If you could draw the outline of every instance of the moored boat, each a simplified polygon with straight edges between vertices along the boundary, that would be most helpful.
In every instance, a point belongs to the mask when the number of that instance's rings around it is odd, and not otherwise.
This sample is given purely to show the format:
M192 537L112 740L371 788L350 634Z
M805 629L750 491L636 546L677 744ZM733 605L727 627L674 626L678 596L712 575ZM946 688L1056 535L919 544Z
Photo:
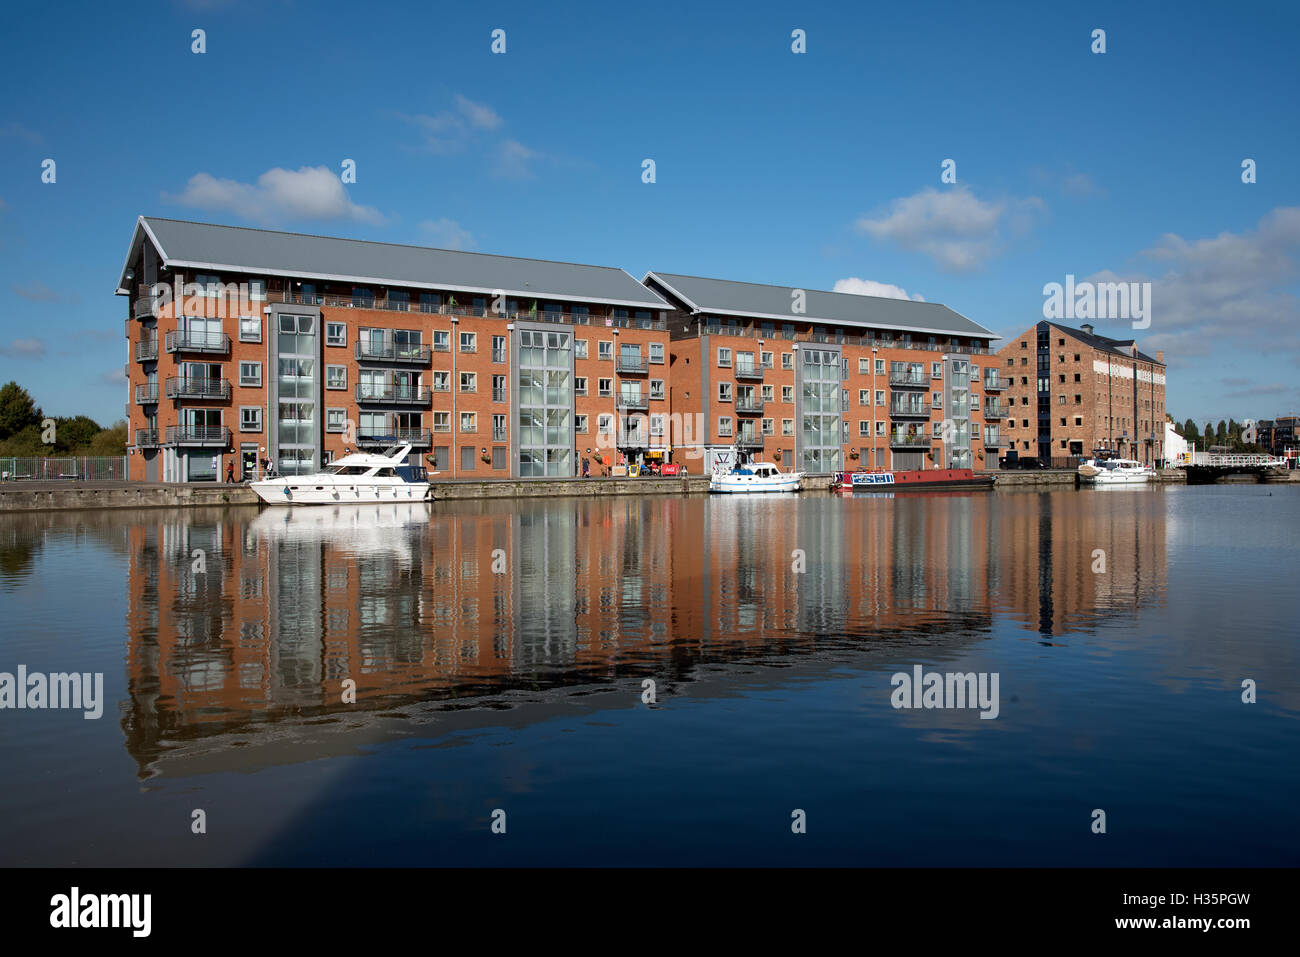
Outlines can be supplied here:
M972 469L933 469L900 471L873 470L835 473L831 486L832 491L853 492L859 491L874 492L891 492L903 490L990 489L994 486L994 476L974 473Z
M344 456L331 464L322 472L310 475L285 476L251 482L251 487L263 501L274 504L315 505L422 501L427 497L429 486L425 469L405 463L412 446L408 444L392 448L381 454L355 453Z
M801 490L804 472L780 472L774 464L760 462L742 466L737 466L728 471L718 471L713 473L709 488L710 492L738 493L759 492L796 492Z
M1110 458L1090 460L1080 465L1077 470L1082 482L1099 486L1135 484L1143 484L1155 475L1155 469L1131 459Z

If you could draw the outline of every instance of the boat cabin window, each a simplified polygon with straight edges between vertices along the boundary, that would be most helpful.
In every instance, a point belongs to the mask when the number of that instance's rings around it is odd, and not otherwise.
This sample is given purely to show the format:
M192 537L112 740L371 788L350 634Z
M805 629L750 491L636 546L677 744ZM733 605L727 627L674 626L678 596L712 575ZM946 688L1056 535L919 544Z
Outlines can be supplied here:
M337 465L326 469L326 474L343 475L362 475L369 471L369 467L365 466L349 465Z
M395 477L396 473L393 467L385 467L379 469L375 474L376 477Z

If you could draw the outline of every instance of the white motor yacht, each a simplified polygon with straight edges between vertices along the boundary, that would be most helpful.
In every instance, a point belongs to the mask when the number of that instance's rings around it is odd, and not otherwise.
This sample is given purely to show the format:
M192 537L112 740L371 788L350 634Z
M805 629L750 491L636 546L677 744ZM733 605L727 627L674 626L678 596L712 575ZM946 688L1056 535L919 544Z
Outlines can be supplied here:
M381 454L353 453L334 461L322 472L310 475L286 476L255 481L250 485L263 501L274 504L313 505L423 501L430 491L426 472L422 467L405 464L412 446L408 444L390 449Z
M1155 474L1155 470L1134 460L1112 458L1089 460L1080 465L1077 470L1082 482L1099 486L1112 485L1139 484L1145 483Z
M709 488L710 492L792 492L801 490L804 472L781 472L771 463L760 462L744 466L737 466L728 471L717 471L713 473Z

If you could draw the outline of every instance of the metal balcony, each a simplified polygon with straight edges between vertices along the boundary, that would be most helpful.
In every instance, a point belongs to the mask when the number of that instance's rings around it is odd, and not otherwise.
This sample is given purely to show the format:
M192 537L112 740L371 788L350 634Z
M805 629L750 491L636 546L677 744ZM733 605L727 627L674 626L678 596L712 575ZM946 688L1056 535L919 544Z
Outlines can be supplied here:
M983 388L987 391L1001 391L1009 388L1011 384L1010 380L996 376L986 376L983 381Z
M648 430L631 430L622 429L618 430L617 443L619 447L643 447L647 445L649 435Z
M358 432L357 439L357 447L374 448L387 448L409 443L414 447L421 447L428 448L431 444L431 432L426 429L393 429L382 432Z
M928 391L930 387L930 379L921 372L913 373L900 373L890 372L889 377L890 387L922 389Z
M761 449L764 444L764 435L757 433L741 432L734 438L734 445L742 448Z
M158 318L160 298L147 291L149 287L141 287L141 295L134 300L132 312L135 319Z
M1006 447L1008 443L1007 439L999 435L990 437L984 436L984 445L988 448L996 449Z
M229 444L230 436L230 429L226 427L212 426L168 426L166 430L165 445L173 446L225 447Z
M737 397L734 402L734 408L737 413L750 414L760 414L764 411L765 403L762 399L742 398Z
M426 344L399 344L389 341L376 343L368 340L357 340L354 358L360 361L380 361L419 364L428 364L431 360L431 348Z
M135 387L135 401L137 405L151 404L159 401L159 394L157 382L141 384Z
M765 375L765 370L761 365L745 364L736 364L734 371L735 378L739 380L762 381Z
M620 374L644 374L648 373L648 359L637 357L620 356L617 360L617 369Z
M427 388L389 383L379 385L360 383L354 389L355 400L359 403L401 405L429 407L431 403L431 391Z
M890 447L917 449L928 449L931 444L931 437L923 432L914 434L891 432L889 436Z
M891 402L889 409L889 417L904 419L929 419L931 410L925 403L907 403Z
M230 346L230 337L224 334L187 331L172 331L165 334L165 348L167 353L186 352L217 354L229 353Z
M983 415L986 420L1001 419L1005 418L1007 414L1007 407L998 403L986 402L983 411Z
M166 380L166 397L170 399L185 398L224 400L230 398L231 390L230 381L223 378L199 377L173 377Z
M643 393L619 393L616 398L616 407L620 409L629 409L648 410L649 406L649 399L647 394Z
M154 429L141 429L136 431L135 446L142 449L149 448L158 448L160 444L158 430Z
M134 351L135 361L140 362L153 361L158 358L158 342L156 338L142 340L135 343Z

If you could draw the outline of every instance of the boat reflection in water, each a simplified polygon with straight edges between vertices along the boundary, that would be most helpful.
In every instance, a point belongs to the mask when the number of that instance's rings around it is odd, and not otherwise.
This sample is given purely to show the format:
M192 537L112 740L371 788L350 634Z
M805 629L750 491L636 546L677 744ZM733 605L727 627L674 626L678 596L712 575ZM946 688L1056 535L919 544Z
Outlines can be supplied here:
M1162 598L1165 555L1164 511L1099 513L1073 491L1040 495L936 494L882 498L746 496L527 500L485 503L402 504L144 513L124 531L129 540L129 706L122 726L141 775L151 775L213 736L246 744L274 725L282 744L287 722L406 706L464 706L502 693L565 694L565 689L649 675L665 681L691 680L697 666L741 660L862 661L862 654L922 637L932 652L957 652L988 634L997 618L1009 618L1043 642ZM1100 577L1089 568L1093 548L1107 549L1110 573ZM205 571L193 570L194 549L207 554ZM356 703L345 703L345 681L355 682Z

